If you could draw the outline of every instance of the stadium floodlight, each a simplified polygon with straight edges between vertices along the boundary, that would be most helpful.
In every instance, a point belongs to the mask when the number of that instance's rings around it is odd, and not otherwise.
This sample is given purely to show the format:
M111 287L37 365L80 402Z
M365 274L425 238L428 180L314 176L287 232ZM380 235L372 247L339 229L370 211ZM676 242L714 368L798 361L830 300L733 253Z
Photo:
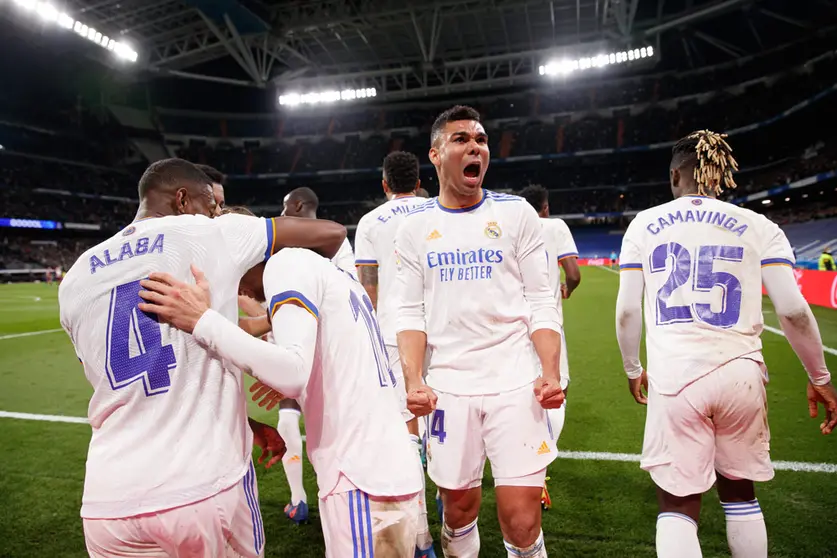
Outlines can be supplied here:
M51 3L46 1L26 0L14 0L14 3L22 9L34 12L42 20L47 23L53 23L67 30L72 30L80 36L114 53L117 58L131 62L136 62L139 54L128 43L121 41L115 41L102 33L67 14L59 10Z
M591 57L584 57L573 60L565 59L555 61L551 61L539 66L538 71L540 75L547 76L565 76L579 70L586 70L592 68L600 68L608 65L621 64L627 62L653 57L654 53L654 49L649 46L626 51L622 51L596 55Z
M358 99L371 98L376 96L377 92L375 88L362 88L364 89L328 90L301 94L299 93L286 93L279 96L279 104L282 106L294 107L305 104L311 105L332 103L339 101L349 101Z

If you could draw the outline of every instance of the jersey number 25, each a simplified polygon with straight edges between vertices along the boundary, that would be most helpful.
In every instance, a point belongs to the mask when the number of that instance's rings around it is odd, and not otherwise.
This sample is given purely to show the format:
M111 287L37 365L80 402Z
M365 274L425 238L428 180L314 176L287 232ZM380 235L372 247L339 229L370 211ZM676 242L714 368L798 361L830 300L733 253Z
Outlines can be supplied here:
M673 266L667 280L657 293L656 302L657 325L666 325L674 323L692 322L695 318L710 325L723 328L733 327L739 321L741 306L741 282L731 273L714 271L713 267L716 260L740 263L743 259L743 247L739 246L707 245L699 247L697 260L693 264L691 252L679 243L671 242L657 246L652 253L650 259L650 273L665 272L668 260L673 258ZM687 284L693 275L692 291L708 293L718 285L722 290L723 296L720 312L712 312L710 304L699 303L681 306L669 306L668 302L675 290Z

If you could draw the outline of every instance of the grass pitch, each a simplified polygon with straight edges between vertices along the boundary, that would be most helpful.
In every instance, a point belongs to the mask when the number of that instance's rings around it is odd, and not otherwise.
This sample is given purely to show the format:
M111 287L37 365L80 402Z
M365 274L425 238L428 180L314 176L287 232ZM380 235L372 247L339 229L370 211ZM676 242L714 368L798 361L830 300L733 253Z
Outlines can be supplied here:
M0 557L86 557L79 515L86 453L91 430L85 425L0 418ZM572 380L565 428L558 447L563 450L640 453L645 410L630 398L614 333L614 312L618 278L607 270L584 268L582 285L566 304L565 316ZM543 527L550 556L654 557L655 496L653 484L636 463L559 459L549 469L553 508L544 514ZM57 287L43 284L0 285L0 411L84 417L91 391L65 334L57 332L8 339L7 335L58 329ZM767 520L771 557L837 556L837 517L833 511L837 496L837 474L779 471L774 480L756 489ZM807 417L804 370L783 337L766 332L762 340L772 380L768 387L773 459L837 464L837 435L821 437L817 422ZM315 503L316 487L313 472L306 461L306 487L313 510L311 523L297 527L285 520L282 510L290 496L281 467L258 471L268 557L323 557L324 550ZM705 557L728 556L723 514L713 494L705 499L699 534ZM492 482L486 478L480 529L483 557L505 557L493 499ZM826 346L837 347L837 311L815 308ZM437 540L440 527L433 503L434 487L428 486L431 528ZM275 425L276 415L254 407L251 416ZM768 300L764 312L768 325L779 327ZM830 369L837 370L837 357L826 355Z

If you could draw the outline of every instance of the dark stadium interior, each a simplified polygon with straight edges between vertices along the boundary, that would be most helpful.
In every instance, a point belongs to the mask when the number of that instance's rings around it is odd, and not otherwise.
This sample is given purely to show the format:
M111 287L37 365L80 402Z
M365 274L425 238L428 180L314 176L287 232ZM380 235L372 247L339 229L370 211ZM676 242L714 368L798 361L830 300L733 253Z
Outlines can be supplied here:
M613 360L607 381L625 387L612 333L618 266L606 266L636 213L672 199L669 166L674 144L689 133L705 129L727 134L740 168L734 175L737 187L720 198L766 215L778 223L793 246L797 273L817 268L822 251L837 244L837 0L0 0L0 287L53 289L56 267L66 272L87 249L121 232L136 218L139 180L144 170L158 159L179 158L212 167L226 175L226 206L245 206L259 216L277 216L294 188L311 187L319 198L318 216L345 225L351 242L359 219L386 200L381 184L383 158L394 151L408 151L419 158L421 185L432 197L439 195L438 176L429 156L431 124L451 105L468 105L480 111L492 156L483 187L503 194L542 184L548 191L551 214L567 222L578 247L579 259L603 269L583 272L590 299L568 338L592 355ZM613 478L627 451L639 451L640 416L629 416L614 404L611 415L585 419L587 430L559 450L607 451L617 456L604 474L584 465L569 482L553 473L553 486L580 484L591 496L569 517L566 531L549 533L550 556L652 556L652 519L645 530L614 525L651 514L656 502L636 463L628 464L635 477ZM88 431L66 436L77 452L68 459L67 471L47 468L44 477L14 470L17 458L0 465L0 556L80 556L85 553L78 504ZM16 291L0 301L11 324L0 339L25 337L27 345L0 345L0 419L4 412L82 414L90 393L54 380L71 382L62 366L71 347L62 332L60 349L29 336L59 331L57 298L53 309L35 308L42 293ZM825 465L829 474L813 482L784 472L787 492L773 492L776 516L768 516L772 556L837 556L833 542L837 449L797 439L789 418L775 429L785 465ZM281 506L271 512L266 556L323 556L321 532L287 527ZM13 433L0 437L0 449L26 447L33 461L62 461L48 456L63 445L49 437ZM826 351L836 356L834 310L818 307ZM592 369L586 388L601 405L609 405L604 370ZM806 413L804 396L772 391L771 406L798 407ZM727 555L726 538L702 534L707 556ZM775 370L800 366L784 338ZM36 505L50 505L54 485L64 490L63 499L49 515ZM574 368L600 362L571 347ZM36 393L20 409L3 407L16 394ZM563 515L545 516L543 530L565 526ZM499 526L483 536L503 553ZM35 368L49 381L52 394L28 375ZM648 495L648 503L619 500L631 491ZM28 323L28 312L48 314L44 326ZM583 398L574 411L601 413ZM830 286L832 308L837 308L837 279ZM706 521L720 534L720 512ZM31 508L37 517L17 518ZM765 298L765 314L776 314ZM823 505L809 495L821 491Z

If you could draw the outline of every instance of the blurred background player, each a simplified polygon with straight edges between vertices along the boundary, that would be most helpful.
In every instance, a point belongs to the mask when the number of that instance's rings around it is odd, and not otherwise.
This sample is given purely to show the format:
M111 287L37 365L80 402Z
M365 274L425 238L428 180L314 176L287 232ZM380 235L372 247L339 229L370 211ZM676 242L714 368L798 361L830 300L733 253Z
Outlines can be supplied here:
M304 218L317 219L317 211L319 203L317 195L312 189L305 187L301 187L291 191L284 199L284 206L283 215L288 216ZM347 238L336 255L332 260L337 266L356 277L355 260L352 247Z
M821 271L835 271L835 263L833 258L829 249L824 249L818 260L818 269Z
M202 164L198 164L197 167L210 179L213 192L213 196L215 201L215 216L221 215L226 206L225 199L226 176L216 169L208 165Z
M811 417L816 416L818 402L827 408L821 431L828 435L837 424L837 394L830 381L817 322L795 283L791 248L782 230L767 218L752 211L715 199L724 187L735 188L732 173L738 167L724 136L705 130L691 134L674 145L670 169L670 184L675 200L639 213L624 236L621 252L621 272L616 321L617 336L632 395L639 403L648 405L641 467L649 472L657 487L660 512L657 522L656 546L658 557L692 558L701 556L697 530L702 496L715 482L726 517L728 542L734 558L767 558L768 543L763 514L755 495L754 482L771 480L774 474L770 458L766 395L767 371L761 351L762 311L762 283L766 289L787 338L809 375L808 396ZM645 315L648 370L646 375L639 360L643 292L646 296ZM647 385L647 398L641 391Z
M410 211L425 203L425 199L416 197L416 193L420 186L418 158L410 153L396 151L387 155L383 163L382 186L388 201L365 215L359 221L355 236L356 265L359 279L376 309L378 321L386 347L390 367L394 375L400 403L416 453L416 458L420 460L421 446L418 420L407 410L404 378L396 343L396 320L397 304L395 291L396 271L394 239L397 230ZM435 557L428 525L424 489L420 496L420 513L415 556L425 558Z
M242 376L199 347L192 338L169 328L139 309L141 280L154 270L165 270L182 279L190 279L189 262L201 264L216 284L215 307L224 318L236 322L238 282L249 268L296 239L332 255L345 237L345 229L335 223L315 224L300 220L256 218L232 215L211 219L215 204L209 180L195 165L179 159L167 159L149 165L139 182L140 205L134 222L119 233L85 252L70 270L59 290L60 317L94 390L87 412L93 431L89 447L81 513L88 552L93 556L218 556L233 552L243 556L261 556L264 542L252 456L253 435L281 453L281 439L271 434L272 428L250 420L251 434L243 398Z
M209 285L199 280L197 287L162 276L156 289L159 294L173 287L177 292L146 308L185 331L241 369L248 370L264 384L300 401L306 416L309 457L317 475L326 557L339 558L355 556L391 558L412 558L415 550L418 496L422 486L422 473L403 421L371 301L354 278L311 250L283 250L265 264L256 265L242 280L240 290L260 301L269 299L275 345L251 337L209 307Z
M427 190L422 187L418 187L415 193L416 197L425 198L429 198L430 196Z
M569 298L582 281L578 261L578 251L569 228L561 218L550 218L548 190L539 185L531 185L521 191L520 195L529 202L538 213L543 231L543 237L547 255L550 282L558 307L559 319L562 329L562 344L560 362L561 386L566 396L570 379L566 338L563 332L564 321L562 299ZM547 410L553 436L557 444L565 422L566 401L560 408ZM552 505L546 485L542 497L544 509L548 509ZM564 271L565 283L561 282L561 267Z
M489 458L495 482L498 514L508 556L546 557L541 522L541 496L548 465L557 455L544 408L559 408L564 399L559 376L561 337L556 301L550 287L541 227L536 213L522 198L483 190L482 183L489 164L488 138L477 112L470 107L456 106L440 114L431 128L430 158L439 177L440 195L415 209L396 233L397 291L397 341L408 393L408 407L417 417L432 413L428 445L428 472L441 491L444 507L442 547L446 557L471 558L478 556L480 544L477 523L485 458ZM426 348L430 349L426 385L422 379Z

